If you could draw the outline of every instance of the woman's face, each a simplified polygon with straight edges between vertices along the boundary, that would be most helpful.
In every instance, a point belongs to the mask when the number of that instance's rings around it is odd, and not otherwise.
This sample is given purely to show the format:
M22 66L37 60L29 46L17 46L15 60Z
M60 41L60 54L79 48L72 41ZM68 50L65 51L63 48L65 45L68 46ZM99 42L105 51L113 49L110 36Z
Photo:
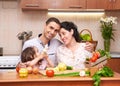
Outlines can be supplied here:
M73 31L74 30L68 31L63 28L61 28L59 33L60 37L60 38L63 42L65 45L71 44L69 43L71 42L73 35L72 37L73 33Z

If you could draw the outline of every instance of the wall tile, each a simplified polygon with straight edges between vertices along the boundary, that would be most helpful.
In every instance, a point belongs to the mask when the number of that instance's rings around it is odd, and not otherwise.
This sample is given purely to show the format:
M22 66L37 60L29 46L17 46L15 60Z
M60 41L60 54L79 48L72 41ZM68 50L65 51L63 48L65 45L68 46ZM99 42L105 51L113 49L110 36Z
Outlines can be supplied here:
M102 48L103 50L103 40L101 36L100 27L100 25L99 20L101 16L82 16L76 15L78 16L72 15L73 16L67 15L48 15L46 11L26 11L22 12L18 5L19 4L14 1L15 2L4 2L4 6L2 6L3 4L1 0L0 3L0 47L3 47L4 55L19 55L21 51L22 45L22 43L20 39L19 41L17 37L16 37L19 32L26 31L30 30L33 31L33 36L31 38L35 37L36 36L43 31L43 27L46 20L47 19L50 17L56 17L60 19L60 21L65 21L65 20L69 21L73 21L77 25L80 32L82 29L89 29L92 33L92 35L94 40L98 40L98 44L97 49ZM117 12L106 12L105 14L108 16L117 16L118 18L118 24L114 27L118 30L115 33L115 41L112 41L111 44L111 51L114 52L120 52L120 38L119 40L120 34L120 13L119 11ZM10 4L12 4L15 6L10 6ZM58 35L57 38L59 38Z

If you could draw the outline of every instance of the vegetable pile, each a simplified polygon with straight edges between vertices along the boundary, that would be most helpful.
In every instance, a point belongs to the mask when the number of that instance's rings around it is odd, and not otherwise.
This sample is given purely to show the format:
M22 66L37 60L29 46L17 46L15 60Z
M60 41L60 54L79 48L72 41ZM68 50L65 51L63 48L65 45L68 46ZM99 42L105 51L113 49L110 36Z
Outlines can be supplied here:
M114 75L114 71L113 73L112 69L108 68L110 67L104 66L101 70L97 71L92 77L92 78L94 81L94 86L100 86L100 80L101 82L100 78L103 77L113 77Z
M111 58L111 57L110 53L105 51L105 50L100 49L98 50L93 52L93 54L91 58L87 58L86 60L92 62L96 62L96 60L102 57L106 56L107 58Z

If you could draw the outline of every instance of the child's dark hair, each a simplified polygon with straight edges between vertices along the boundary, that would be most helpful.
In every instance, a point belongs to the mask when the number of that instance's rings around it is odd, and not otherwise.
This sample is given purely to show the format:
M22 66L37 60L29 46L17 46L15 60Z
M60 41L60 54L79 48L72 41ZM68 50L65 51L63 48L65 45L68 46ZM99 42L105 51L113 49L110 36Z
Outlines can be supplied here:
M72 28L74 32L73 31L73 36L77 42L80 42L81 41L78 30L77 31L77 26L72 22L65 21L61 23L61 28L63 28L68 31L71 31Z
M36 52L35 51L34 47L28 47L22 51L21 56L21 60L23 63L29 61L33 60Z

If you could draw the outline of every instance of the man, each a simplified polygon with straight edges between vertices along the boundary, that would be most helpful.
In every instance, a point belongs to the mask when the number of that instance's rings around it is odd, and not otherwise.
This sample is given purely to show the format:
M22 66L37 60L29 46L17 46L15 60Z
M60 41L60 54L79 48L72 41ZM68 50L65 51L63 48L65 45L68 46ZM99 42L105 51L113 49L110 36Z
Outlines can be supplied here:
M48 45L49 49L47 51L48 56L54 64L55 67L57 65L57 61L55 55L58 45L59 46L62 44L59 40L54 38L56 36L60 29L60 21L56 18L53 17L49 18L46 22L46 23L44 27L44 31L41 33L43 34L41 34L37 37L32 39L25 42L23 46L23 50L28 47L32 46L36 46L38 48L39 52L42 52L46 44ZM91 51L93 47L92 46L89 42L87 45L86 43L87 47L86 45L86 50ZM41 59L37 58L35 60L34 58L33 64Z

